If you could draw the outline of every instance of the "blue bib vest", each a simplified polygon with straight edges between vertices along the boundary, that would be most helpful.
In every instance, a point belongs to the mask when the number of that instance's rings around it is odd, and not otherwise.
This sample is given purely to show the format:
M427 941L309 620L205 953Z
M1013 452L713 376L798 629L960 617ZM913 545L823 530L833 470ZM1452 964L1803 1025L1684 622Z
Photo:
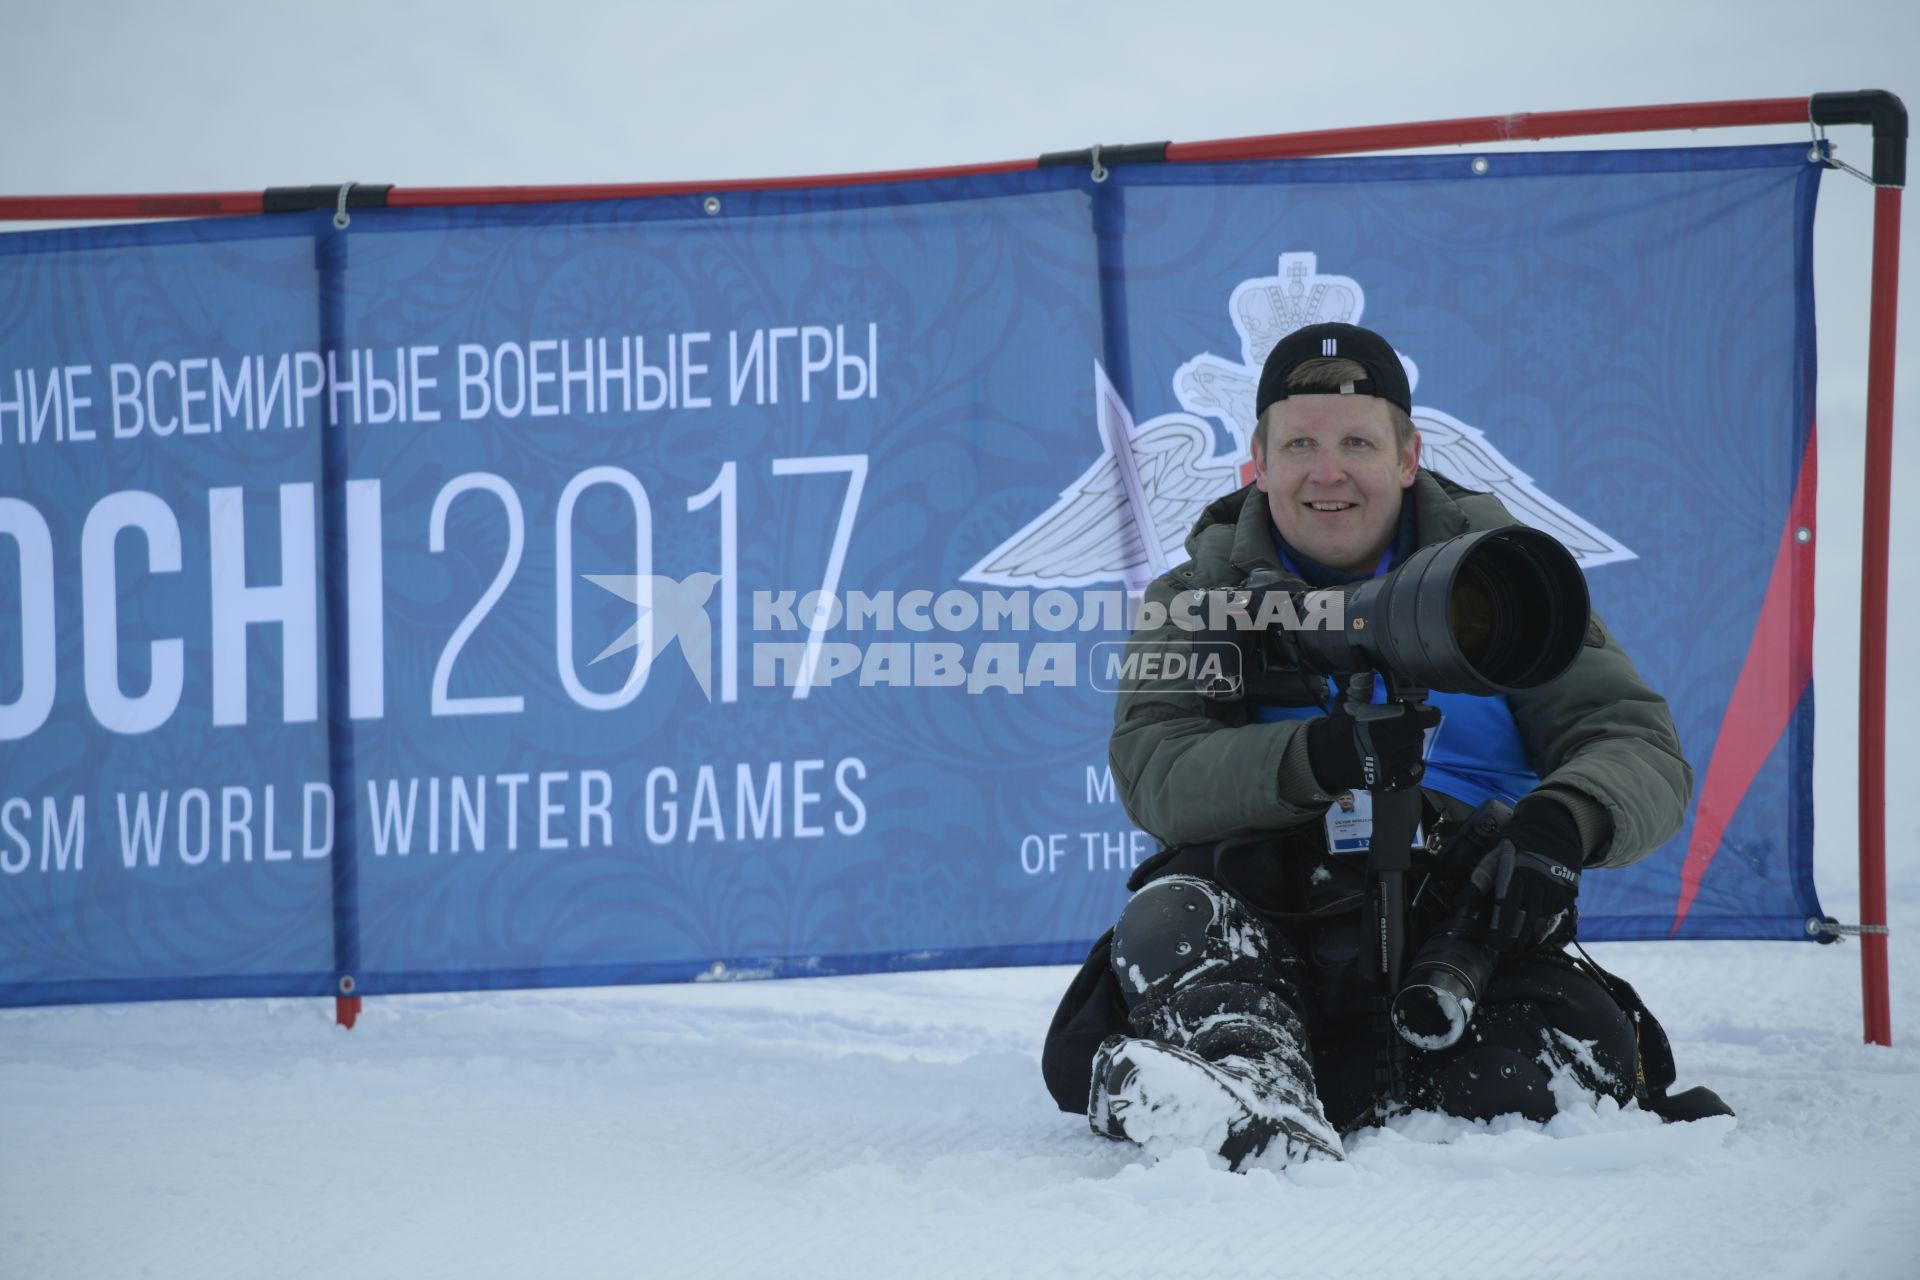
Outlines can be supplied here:
M1428 755L1422 786L1474 806L1494 797L1511 806L1540 783L1506 697L1434 692L1427 699L1444 717ZM1357 575L1343 575L1307 560L1273 532L1280 561L1288 571L1312 583L1317 578L1334 582L1359 580ZM1255 718L1262 722L1306 719L1322 714L1318 707L1259 706ZM1386 574L1396 558L1396 546L1389 546L1371 576ZM1384 701L1384 683L1376 675L1371 702ZM1329 679L1330 696L1336 699L1345 696L1339 682Z

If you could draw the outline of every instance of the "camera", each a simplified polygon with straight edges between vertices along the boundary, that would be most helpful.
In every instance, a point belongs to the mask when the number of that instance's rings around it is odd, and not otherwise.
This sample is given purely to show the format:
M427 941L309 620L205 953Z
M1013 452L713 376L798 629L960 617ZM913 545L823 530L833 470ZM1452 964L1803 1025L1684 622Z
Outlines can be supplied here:
M1312 590L1302 581L1263 569L1211 605L1207 640L1231 642L1241 655L1239 678L1196 680L1201 695L1282 705L1325 705L1328 678L1344 678L1357 722L1406 715L1432 691L1485 697L1538 687L1559 677L1578 657L1590 620L1590 601L1584 577L1571 553L1548 533L1518 525L1466 534L1421 548L1385 575L1330 590ZM1401 955L1406 936L1404 885L1418 806L1417 789L1376 789L1369 867L1377 875L1379 989L1390 998L1390 1021L1404 1042L1425 1050L1445 1049L1461 1038L1496 966L1480 912L1488 886L1476 884L1476 867L1495 845L1510 810L1494 801L1482 805L1443 851L1419 893L1442 920L1403 972ZM1374 671L1385 678L1388 705L1369 706Z
M1443 917L1410 964L1390 1007L1390 1019L1396 1032L1409 1044L1429 1051L1447 1048L1460 1040L1491 978L1497 957L1488 939L1483 915L1484 887L1473 884L1472 875L1484 856L1498 845L1512 809L1496 799L1481 803L1440 849L1414 899L1414 907Z
M1571 664L1587 628L1590 606L1585 580L1572 554L1549 534L1524 526L1468 533L1422 548L1386 575L1334 589L1312 590L1303 581L1268 569L1255 571L1241 586L1210 602L1206 640L1231 642L1240 654L1239 680L1202 679L1197 690L1209 698L1297 705L1325 702L1325 679L1378 669L1424 689L1489 696L1545 684Z

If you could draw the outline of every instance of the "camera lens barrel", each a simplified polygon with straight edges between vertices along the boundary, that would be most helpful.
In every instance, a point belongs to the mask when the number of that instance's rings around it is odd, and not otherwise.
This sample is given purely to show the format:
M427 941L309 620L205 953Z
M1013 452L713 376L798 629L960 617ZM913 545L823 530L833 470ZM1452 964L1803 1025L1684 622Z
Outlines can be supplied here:
M1382 667L1433 690L1489 696L1542 685L1558 677L1576 659L1588 625L1590 602L1585 580L1574 557L1551 535L1522 525L1467 534L1419 549L1392 573L1345 588L1343 625L1337 629L1302 631L1299 648L1306 661L1329 676Z
M1492 975L1496 957L1479 939L1477 923L1457 918L1427 942L1409 968L1407 979L1393 1000L1390 1011L1391 1023L1404 1040L1416 1047L1430 1051L1448 1048L1460 1040Z
M1474 993L1462 976L1436 965L1423 971L1417 980L1408 983L1393 1000L1390 1013L1393 1026L1402 1038L1415 1047L1431 1051L1449 1048L1461 1038L1471 1017L1475 1003Z

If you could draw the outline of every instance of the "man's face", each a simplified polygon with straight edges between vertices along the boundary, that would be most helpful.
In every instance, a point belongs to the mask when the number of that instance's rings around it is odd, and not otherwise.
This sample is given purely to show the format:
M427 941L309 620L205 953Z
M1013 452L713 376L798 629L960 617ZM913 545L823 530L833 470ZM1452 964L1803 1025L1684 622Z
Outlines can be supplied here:
M1266 494L1273 521L1288 544L1328 567L1351 573L1370 573L1396 535L1404 490L1413 484L1421 443L1416 432L1405 451L1397 447L1392 409L1385 400L1363 395L1306 394L1279 401L1268 410L1264 449L1257 434L1252 446L1258 488Z

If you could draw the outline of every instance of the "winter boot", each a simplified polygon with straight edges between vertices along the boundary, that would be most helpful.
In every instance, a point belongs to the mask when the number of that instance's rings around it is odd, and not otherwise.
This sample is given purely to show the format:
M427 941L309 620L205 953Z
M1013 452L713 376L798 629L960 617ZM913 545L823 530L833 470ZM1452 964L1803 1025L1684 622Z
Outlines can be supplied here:
M1267 1059L1231 1056L1210 1062L1192 1050L1157 1041L1115 1035L1103 1043L1095 1058L1089 1117L1093 1130L1111 1138L1132 1140L1158 1157L1188 1147L1218 1152L1235 1172L1260 1164L1290 1164L1317 1157L1344 1159L1339 1137L1325 1117L1311 1089Z
M1297 1007L1297 990L1285 970L1299 963L1240 902L1204 880L1171 876L1146 887L1130 903L1114 933L1113 959L1128 1001L1133 1036L1110 1036L1094 1057L1088 1119L1095 1133L1132 1140L1157 1154L1193 1146L1218 1153L1237 1171L1255 1163L1292 1162L1316 1156L1343 1158L1338 1133L1327 1121L1316 1094L1307 1037Z

